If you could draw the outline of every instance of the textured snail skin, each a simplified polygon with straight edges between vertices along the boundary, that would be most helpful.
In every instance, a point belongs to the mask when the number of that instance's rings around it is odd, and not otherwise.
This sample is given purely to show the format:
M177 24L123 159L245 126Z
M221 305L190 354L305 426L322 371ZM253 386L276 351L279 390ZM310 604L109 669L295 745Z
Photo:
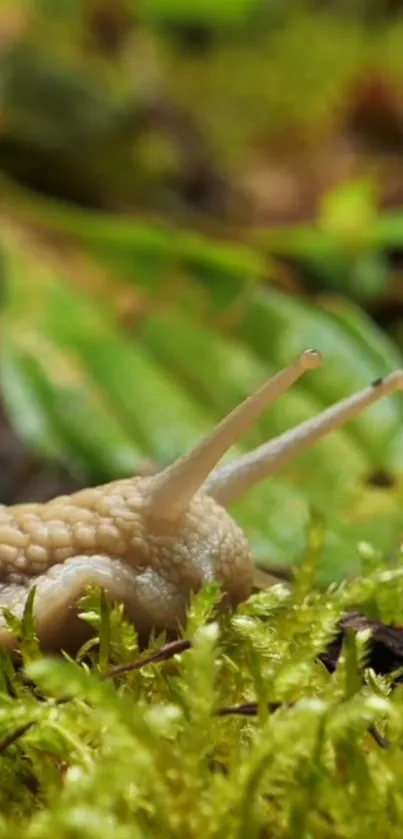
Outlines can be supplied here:
M62 496L45 503L24 504L7 507L0 505L0 612L5 607L21 618L31 586L36 586L35 603L36 628L42 647L50 649L69 649L83 639L86 625L77 618L77 603L89 585L100 585L112 600L123 603L127 614L143 637L153 631L176 631L184 623L191 594L213 580L221 582L227 605L233 606L248 597L253 584L253 563L246 537L224 508L207 495L196 494L182 515L173 522L153 517L144 501L153 478L132 478L81 491L70 496ZM0 646L11 648L16 644L1 614L0 621Z

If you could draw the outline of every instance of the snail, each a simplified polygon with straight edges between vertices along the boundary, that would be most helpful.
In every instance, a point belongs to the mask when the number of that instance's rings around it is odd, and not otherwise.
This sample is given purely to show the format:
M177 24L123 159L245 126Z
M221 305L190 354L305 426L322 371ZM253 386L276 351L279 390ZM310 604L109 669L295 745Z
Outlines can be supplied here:
M307 372L322 365L321 354L314 350L305 350L295 362L277 374L243 402L191 451L163 470L150 476L127 478L53 499L45 503L27 503L0 508L0 647L12 650L19 645L3 615L4 606L21 619L31 589L35 585L34 614L36 630L41 646L48 650L70 649L81 643L89 628L79 616L78 602L89 586L100 586L111 601L123 604L125 613L141 637L147 638L151 632L175 633L184 625L191 595L209 583L217 580L222 586L224 608L232 608L249 597L253 587L254 565L247 537L228 512L228 508L258 483L265 480L321 438L350 420L376 401L403 388L403 371L397 371L327 409L321 414L233 461L220 466L219 461L268 407Z

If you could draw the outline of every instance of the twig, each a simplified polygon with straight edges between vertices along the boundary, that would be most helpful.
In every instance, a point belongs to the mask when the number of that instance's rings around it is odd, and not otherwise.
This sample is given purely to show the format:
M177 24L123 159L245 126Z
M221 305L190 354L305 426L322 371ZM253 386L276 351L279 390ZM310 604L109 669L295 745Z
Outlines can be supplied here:
M258 703L247 703L239 706L219 708L215 716L225 717L223 716L257 716L258 712ZM391 745L390 741L383 737L373 725L368 730L374 740L381 749L389 749ZM281 708L289 708L293 707L294 703L268 703L268 710L272 713Z
M226 716L256 716L258 713L258 704L254 702L232 707L221 707L216 713L216 715L221 717ZM268 708L272 713L282 707L291 707L285 703L268 703Z
M379 731L373 726L369 727L369 732L373 738L376 743L383 749L387 750L391 748L391 744L389 740L381 735Z
M102 677L104 679L114 678L123 674L139 670L148 665L171 659L173 657L191 648L191 642L186 639L181 639L169 643L146 658L129 663L116 666L107 671Z
M0 744L0 756L13 744L17 741L35 724L36 720L32 720L16 729L15 731L3 740Z

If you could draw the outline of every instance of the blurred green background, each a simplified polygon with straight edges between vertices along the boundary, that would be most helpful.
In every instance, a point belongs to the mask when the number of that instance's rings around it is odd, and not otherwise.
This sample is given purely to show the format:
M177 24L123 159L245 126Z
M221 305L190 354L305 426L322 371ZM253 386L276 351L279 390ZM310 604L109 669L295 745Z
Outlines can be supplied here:
M325 356L325 369L311 374L264 417L237 450L251 447L307 418L403 363L403 15L400 3L363 0L285 3L280 0L101 0L15 1L0 2L0 153L1 413L0 503L42 499L87 484L159 468L185 451L268 376L308 346L316 346ZM311 508L326 518L323 582L354 573L379 550L387 561L399 552L403 534L403 397L392 397L328 439L249 496L233 511L251 538L257 562L264 567L295 562L304 549Z

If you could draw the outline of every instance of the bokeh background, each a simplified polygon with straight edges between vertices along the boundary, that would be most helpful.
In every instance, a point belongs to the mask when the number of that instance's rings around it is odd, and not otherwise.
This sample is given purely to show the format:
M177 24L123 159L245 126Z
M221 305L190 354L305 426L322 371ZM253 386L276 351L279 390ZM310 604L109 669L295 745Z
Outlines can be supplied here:
M326 358L325 368L309 375L256 425L237 450L251 447L301 421L403 363L403 17L400 2L264 0L57 0L3 0L0 5L0 166L1 412L0 503L43 499L84 485L156 470L184 452L254 388L308 345L317 347ZM249 495L233 512L251 537L257 562L264 567L290 565L302 555L312 510L326 522L322 581L341 579L378 557L395 558L403 538L403 396L379 404Z

